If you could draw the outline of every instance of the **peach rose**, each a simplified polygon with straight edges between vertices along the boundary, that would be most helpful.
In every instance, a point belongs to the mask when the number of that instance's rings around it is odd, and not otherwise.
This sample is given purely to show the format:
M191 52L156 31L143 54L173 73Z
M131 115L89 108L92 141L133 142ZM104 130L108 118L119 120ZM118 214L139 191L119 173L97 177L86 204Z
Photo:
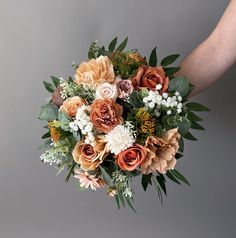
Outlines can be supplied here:
M113 68L113 66L107 56L101 56L96 59L92 59L88 62L82 62L79 66L76 71L75 78L75 82L78 84L82 84L94 89L100 84L106 82L110 83L114 82L115 76Z
M107 83L103 83L103 84L98 85L96 89L96 98L101 99L111 98L115 100L118 96L117 86L114 84Z
M81 169L83 169L85 171L95 170L103 161L107 155L107 151L106 144L103 140L102 138L96 138L96 144L93 148L90 144L87 144L82 142L78 142L75 147L72 153L73 157L75 162L79 164Z
M147 155L147 150L145 147L138 144L134 144L133 146L119 153L116 157L116 161L119 167L123 170L132 171L134 170L143 162Z
M147 138L145 146L146 146L148 150L148 154L146 158L141 165L141 173L144 174L148 174L154 172L158 172L164 174L169 170L174 168L176 164L176 161L175 156L179 148L179 144L178 142L180 138L180 135L177 128L170 130L166 132L162 138L159 138L151 136Z
M123 119L121 116L123 111L123 107L115 102L113 99L108 98L108 99L95 99L91 106L90 118L95 128L100 132L108 133L109 132L116 126L121 123L122 125Z
M151 67L144 65L139 67L136 74L132 79L133 86L136 88L147 88L151 90L156 90L156 86L159 84L163 86L162 87L160 91L163 92L167 91L169 82L169 78L166 75L162 67Z
M74 118L76 117L77 109L83 105L84 105L86 101L78 96L74 96L74 97L66 99L63 103L63 104L60 108L60 110L69 116L69 117Z

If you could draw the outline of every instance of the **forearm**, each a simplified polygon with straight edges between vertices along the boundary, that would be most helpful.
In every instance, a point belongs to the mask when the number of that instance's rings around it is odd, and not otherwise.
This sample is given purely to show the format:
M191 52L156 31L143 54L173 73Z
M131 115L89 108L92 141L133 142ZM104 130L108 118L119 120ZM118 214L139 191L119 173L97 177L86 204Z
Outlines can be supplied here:
M215 29L211 35L201 44L188 56L182 61L181 65L181 69L178 75L182 75L186 76L191 83L195 85L194 95L205 89L215 82L218 79L235 63L236 59L236 0L232 0L220 21Z

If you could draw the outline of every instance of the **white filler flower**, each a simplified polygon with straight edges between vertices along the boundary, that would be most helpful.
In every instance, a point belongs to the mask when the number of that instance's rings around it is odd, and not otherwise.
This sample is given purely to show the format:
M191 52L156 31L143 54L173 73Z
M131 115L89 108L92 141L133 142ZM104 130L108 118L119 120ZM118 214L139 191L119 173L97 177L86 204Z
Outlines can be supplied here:
M107 145L110 151L116 155L120 153L121 151L125 150L130 147L134 144L135 140L134 132L132 131L131 127L122 125L117 125L114 129L105 136L107 141Z

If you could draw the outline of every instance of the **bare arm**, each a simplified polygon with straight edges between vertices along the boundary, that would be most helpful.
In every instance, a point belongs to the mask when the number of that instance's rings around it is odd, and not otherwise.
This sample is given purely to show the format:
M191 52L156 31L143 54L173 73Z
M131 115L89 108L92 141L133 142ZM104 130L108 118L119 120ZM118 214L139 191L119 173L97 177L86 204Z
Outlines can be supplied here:
M178 75L182 75L186 76L191 83L195 85L195 89L193 95L198 93L202 91L212 84L224 74L236 61L236 0L231 0L231 1L224 14L215 29L209 37L201 44L188 56L184 59L180 66L182 67Z

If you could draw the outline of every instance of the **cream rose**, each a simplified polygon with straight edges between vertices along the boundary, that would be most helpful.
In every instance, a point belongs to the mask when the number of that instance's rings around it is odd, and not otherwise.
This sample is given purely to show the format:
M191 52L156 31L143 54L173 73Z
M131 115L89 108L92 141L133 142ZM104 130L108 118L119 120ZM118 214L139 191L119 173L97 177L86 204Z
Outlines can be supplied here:
M115 101L118 96L118 92L117 87L115 84L106 83L105 83L98 85L98 86L96 90L96 98L99 99L113 98Z
M115 75L114 73L113 66L107 56L101 56L96 59L92 59L88 62L85 62L81 63L76 71L75 78L75 82L78 84L82 84L91 88L95 89L99 84L107 82L109 83L113 83L115 79Z

